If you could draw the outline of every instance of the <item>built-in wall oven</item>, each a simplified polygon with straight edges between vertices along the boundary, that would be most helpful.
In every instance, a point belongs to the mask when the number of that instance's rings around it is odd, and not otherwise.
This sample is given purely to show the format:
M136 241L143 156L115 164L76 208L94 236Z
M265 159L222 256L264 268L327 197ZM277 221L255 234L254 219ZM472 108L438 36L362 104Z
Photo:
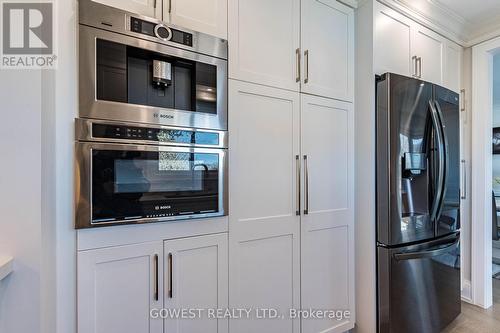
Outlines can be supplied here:
M85 228L121 224L153 222L227 215L227 136L225 131L189 129L177 127L95 120L76 119L76 228Z
M79 5L79 17L80 63L79 76L80 92L79 101L80 117L85 118L126 121L221 130L227 130L227 41L201 33L166 24L161 21L128 12L88 0L80 0Z

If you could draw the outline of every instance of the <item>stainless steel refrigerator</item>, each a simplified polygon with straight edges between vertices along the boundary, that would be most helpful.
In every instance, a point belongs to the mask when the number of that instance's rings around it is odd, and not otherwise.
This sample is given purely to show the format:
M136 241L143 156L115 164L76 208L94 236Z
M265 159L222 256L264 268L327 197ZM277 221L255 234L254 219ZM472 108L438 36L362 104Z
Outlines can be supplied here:
M428 333L439 332L458 316L461 310L460 255L460 133L459 95L454 92L427 82L394 74L388 73L377 78L376 109L377 185L376 193L377 205L377 298L378 332L383 333Z

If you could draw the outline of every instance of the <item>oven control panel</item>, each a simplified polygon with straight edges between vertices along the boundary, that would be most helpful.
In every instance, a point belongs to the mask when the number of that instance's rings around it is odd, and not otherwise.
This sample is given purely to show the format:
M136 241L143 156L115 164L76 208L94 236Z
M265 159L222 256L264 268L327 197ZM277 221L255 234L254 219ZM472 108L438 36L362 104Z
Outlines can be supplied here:
M158 143L186 144L193 145L213 146L218 147L220 144L220 137L219 133L213 132L197 131L177 129L158 128L111 124L93 123L92 126L92 137L99 139L117 139L127 141L150 141Z
M193 46L193 36L192 34L168 27L162 24L157 24L143 20L131 16L130 23L130 30L134 32L146 35L160 39L164 41L168 41L184 45L191 47Z

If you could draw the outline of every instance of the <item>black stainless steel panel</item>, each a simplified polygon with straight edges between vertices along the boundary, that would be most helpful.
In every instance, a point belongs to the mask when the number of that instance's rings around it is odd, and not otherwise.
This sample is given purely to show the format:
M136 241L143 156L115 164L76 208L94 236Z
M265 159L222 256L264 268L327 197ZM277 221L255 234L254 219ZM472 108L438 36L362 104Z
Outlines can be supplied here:
M430 185L431 171L429 167L429 158L433 152L432 148L434 140L429 109L429 102L432 98L432 84L394 74L385 74L377 83L377 236L377 241L387 246L414 242L427 239L431 239L435 236L434 224L430 217L430 207L433 192Z
M436 103L436 107L440 114L447 148L446 155L445 168L446 180L440 207L436 229L436 236L448 234L460 229L460 125L459 94L439 86L434 86L434 99Z
M390 249L378 246L378 333L438 333L457 317L461 310L460 281L460 234L456 233L446 237L417 245L406 247Z

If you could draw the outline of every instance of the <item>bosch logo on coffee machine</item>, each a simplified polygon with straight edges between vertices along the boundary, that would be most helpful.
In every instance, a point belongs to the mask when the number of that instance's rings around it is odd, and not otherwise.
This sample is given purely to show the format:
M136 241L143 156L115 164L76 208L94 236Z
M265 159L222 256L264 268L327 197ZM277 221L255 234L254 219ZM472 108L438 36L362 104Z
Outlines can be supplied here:
M152 116L154 116L154 118L165 119L174 119L174 116L170 114L164 114L156 113Z

